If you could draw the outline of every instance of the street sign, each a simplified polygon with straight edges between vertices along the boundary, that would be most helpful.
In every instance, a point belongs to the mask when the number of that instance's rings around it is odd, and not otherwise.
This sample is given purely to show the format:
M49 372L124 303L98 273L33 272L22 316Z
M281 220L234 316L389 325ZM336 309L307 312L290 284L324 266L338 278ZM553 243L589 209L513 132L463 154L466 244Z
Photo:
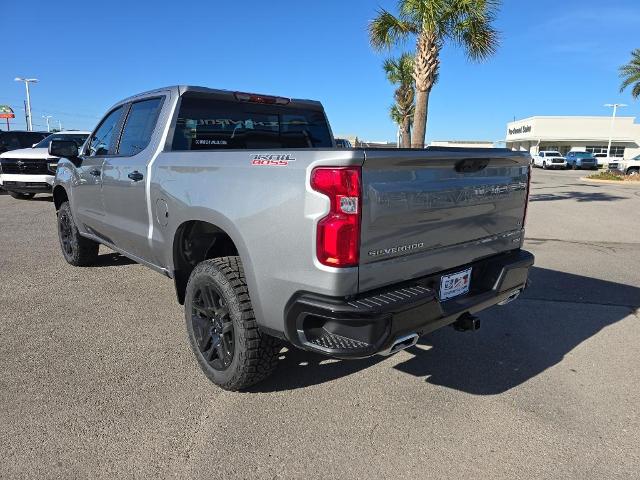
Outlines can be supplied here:
M0 105L0 118L4 118L8 119L11 118L15 118L15 115L12 109L7 105Z
M7 129L9 132L10 128L9 119L14 118L15 118L15 115L13 111L10 106L6 105L0 105L0 119L2 118L6 119Z

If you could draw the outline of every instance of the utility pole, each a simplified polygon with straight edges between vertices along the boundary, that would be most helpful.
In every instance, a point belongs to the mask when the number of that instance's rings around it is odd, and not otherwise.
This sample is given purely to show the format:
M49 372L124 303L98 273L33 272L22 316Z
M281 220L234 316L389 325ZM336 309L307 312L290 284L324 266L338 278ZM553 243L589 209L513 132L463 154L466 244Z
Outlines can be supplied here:
M20 82L24 82L26 90L26 104L27 126L27 130L31 131L33 130L31 109L30 96L29 83L37 83L39 79L33 78L29 78L17 77L13 80Z
M42 118L44 118L46 120L47 128L47 132L50 132L50 118L52 118L52 116L50 115L43 115Z
M607 155L607 159L611 158L610 157L610 153L612 141L614 126L617 110L619 108L625 107L628 105L615 103L613 104L606 104L603 106L613 108L611 121L610 126L609 138L608 142Z

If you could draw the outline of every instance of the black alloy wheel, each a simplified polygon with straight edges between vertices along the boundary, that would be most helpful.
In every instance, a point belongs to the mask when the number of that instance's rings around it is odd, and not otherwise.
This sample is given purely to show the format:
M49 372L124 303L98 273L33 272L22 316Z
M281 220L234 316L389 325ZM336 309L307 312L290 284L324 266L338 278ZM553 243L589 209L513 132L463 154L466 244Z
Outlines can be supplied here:
M67 210L63 210L59 212L58 222L60 243L65 257L69 257L73 256L74 240L73 228L74 226Z
M191 320L198 348L207 363L214 369L220 371L226 370L231 364L234 354L234 327L222 294L216 286L207 282L203 282L195 286L193 300L191 304Z
M76 225L70 206L68 202L63 202L57 213L58 235L62 252L65 259L68 263L74 266L89 266L94 264L97 260L99 249L99 244L92 240L81 235Z

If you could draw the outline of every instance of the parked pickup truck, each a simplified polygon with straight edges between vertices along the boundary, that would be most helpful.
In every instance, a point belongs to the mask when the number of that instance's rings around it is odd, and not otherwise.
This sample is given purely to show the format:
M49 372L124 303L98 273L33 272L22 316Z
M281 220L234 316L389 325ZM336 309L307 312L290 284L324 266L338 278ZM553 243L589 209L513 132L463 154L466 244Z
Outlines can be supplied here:
M187 334L197 361L210 380L228 390L243 389L265 378L274 368L283 344L343 359L391 354L414 345L422 334L452 323L459 331L479 328L476 312L515 299L525 287L534 256L522 249L530 173L529 154L495 149L337 149L323 109L319 102L178 85L141 94L119 102L109 111L80 150L74 142L52 141L49 154L60 157L53 192L62 254L70 265L87 266L96 262L100 243L173 279L178 301L184 305Z
M608 166L609 170L619 173L630 175L640 175L640 155L627 160L620 158L615 160L609 163Z
M532 157L531 161L533 166L540 167L544 169L553 169L551 168L565 169L567 165L566 159L562 156L560 152L554 151L541 151Z
M74 131L63 131L46 136L47 137L27 148L13 150L0 154L0 184L13 198L26 200L32 198L38 193L51 193L58 159L49 155L48 148L52 140L64 140L73 141L79 146L83 144L90 132Z

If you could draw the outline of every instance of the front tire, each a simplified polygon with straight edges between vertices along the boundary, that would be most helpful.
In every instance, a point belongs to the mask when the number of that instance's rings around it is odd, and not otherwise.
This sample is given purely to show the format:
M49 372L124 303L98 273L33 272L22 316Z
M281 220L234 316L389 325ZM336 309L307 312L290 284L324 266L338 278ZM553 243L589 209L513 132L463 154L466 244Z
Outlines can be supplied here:
M58 233L63 256L68 263L74 266L89 266L95 264L98 256L99 244L87 238L81 236L74 221L70 206L68 202L64 202L58 211Z
M274 371L277 365L277 356L280 350L280 341L261 332L258 328L247 287L242 262L238 256L229 256L204 261L198 264L191 274L186 288L185 301L185 319L190 345L202 370L211 381L225 390L235 391L244 389L265 379Z
M547 168L547 164L545 160L542 165L542 167L545 171Z
M11 191L8 191L9 195L15 199L23 200L27 200L32 199L35 195L35 193L23 193Z

